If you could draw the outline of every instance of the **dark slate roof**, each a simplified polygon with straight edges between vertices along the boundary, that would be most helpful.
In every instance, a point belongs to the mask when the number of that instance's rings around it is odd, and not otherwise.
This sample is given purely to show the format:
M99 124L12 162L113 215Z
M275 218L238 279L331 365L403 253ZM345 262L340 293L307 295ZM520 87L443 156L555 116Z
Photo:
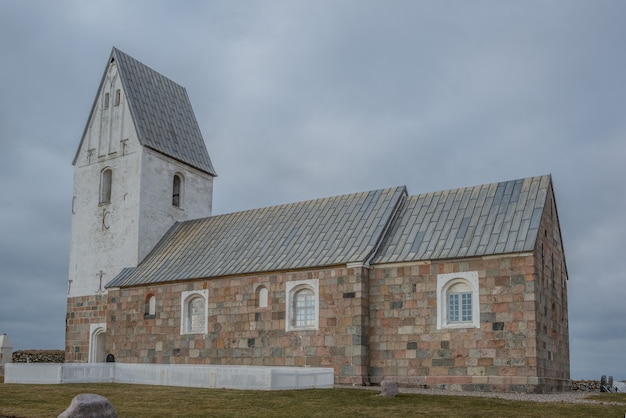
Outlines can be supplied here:
M392 188L320 199L228 214L178 223L173 226L149 255L135 269L125 269L106 287L120 287L198 278L204 278L260 272L327 266L357 262L368 262L375 252L406 194L405 187Z
M551 176L542 176L411 196L407 199L373 260L372 264L467 257L533 251L547 194L551 189Z
M212 164L185 88L176 83L114 47L101 82L100 89L105 79L109 63L113 60L117 63L120 78L138 136L139 141L142 145L185 163L214 176L217 175ZM96 105L95 101L88 122L88 124Z

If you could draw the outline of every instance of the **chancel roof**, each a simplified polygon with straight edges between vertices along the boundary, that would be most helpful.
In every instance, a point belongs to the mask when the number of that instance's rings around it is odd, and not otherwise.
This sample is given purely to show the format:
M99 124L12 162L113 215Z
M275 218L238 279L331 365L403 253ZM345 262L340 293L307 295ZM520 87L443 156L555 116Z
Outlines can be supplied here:
M121 51L113 47L108 63L115 62L118 68L120 78L130 110L140 144L215 176L215 172L185 88ZM106 75L106 69L102 79L101 88Z
M320 199L205 218L176 224L138 267L123 270L107 287L120 287L183 280L327 266L352 263L379 264L479 256L533 251L548 193L552 193L551 177L543 176L410 196L406 197L406 187L399 187Z
M204 218L175 224L150 254L136 268L123 270L107 287L120 287L198 278L206 278L262 272L318 267L368 261L374 254L406 194L405 187L391 188L294 203Z
M533 251L547 195L551 191L551 176L541 176L410 196L404 204L372 263L376 264L424 260L457 258Z

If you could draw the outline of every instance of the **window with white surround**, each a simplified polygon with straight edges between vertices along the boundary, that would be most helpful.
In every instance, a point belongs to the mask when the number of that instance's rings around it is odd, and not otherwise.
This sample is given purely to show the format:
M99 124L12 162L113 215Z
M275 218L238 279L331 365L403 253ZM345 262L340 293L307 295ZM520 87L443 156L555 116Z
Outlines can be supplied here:
M440 274L437 277L437 329L454 328L480 328L479 285L478 272L474 271L464 272Z
M186 334L206 334L208 331L208 290L204 289L205 290L189 291L185 291L181 293L181 305L182 309L181 316L181 335Z
M99 203L102 204L110 203L111 199L112 175L112 171L110 168L106 168L101 172L100 185L100 194Z
M314 278L309 280L286 282L286 331L303 330L317 330L319 322L319 281Z

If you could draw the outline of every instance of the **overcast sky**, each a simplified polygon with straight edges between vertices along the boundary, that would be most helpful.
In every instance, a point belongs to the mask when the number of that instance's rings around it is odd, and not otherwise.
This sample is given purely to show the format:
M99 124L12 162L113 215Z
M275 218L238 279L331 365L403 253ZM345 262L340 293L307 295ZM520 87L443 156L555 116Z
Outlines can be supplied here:
M6 332L16 349L63 349L73 168L71 164L112 47L116 47L186 87L217 173L214 200L214 214L406 184L410 195L552 173L569 271L569 310L572 378L598 378L603 374L626 380L626 170L626 2L621 0L429 1L168 1L0 0L0 317L0 333Z

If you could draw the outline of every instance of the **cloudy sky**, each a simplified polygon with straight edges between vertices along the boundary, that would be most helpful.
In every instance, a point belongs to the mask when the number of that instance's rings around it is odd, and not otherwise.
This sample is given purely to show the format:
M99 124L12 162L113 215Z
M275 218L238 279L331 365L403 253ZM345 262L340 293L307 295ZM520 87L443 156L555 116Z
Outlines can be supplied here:
M73 167L71 163L113 45L186 87L218 175L214 196L215 214L405 184L412 194L548 174L553 176L568 265L572 378L599 378L602 373L626 380L626 170L626 2L621 0L429 1L316 0L312 1L168 1L0 0L0 286L0 333L7 333L16 349L63 349Z

